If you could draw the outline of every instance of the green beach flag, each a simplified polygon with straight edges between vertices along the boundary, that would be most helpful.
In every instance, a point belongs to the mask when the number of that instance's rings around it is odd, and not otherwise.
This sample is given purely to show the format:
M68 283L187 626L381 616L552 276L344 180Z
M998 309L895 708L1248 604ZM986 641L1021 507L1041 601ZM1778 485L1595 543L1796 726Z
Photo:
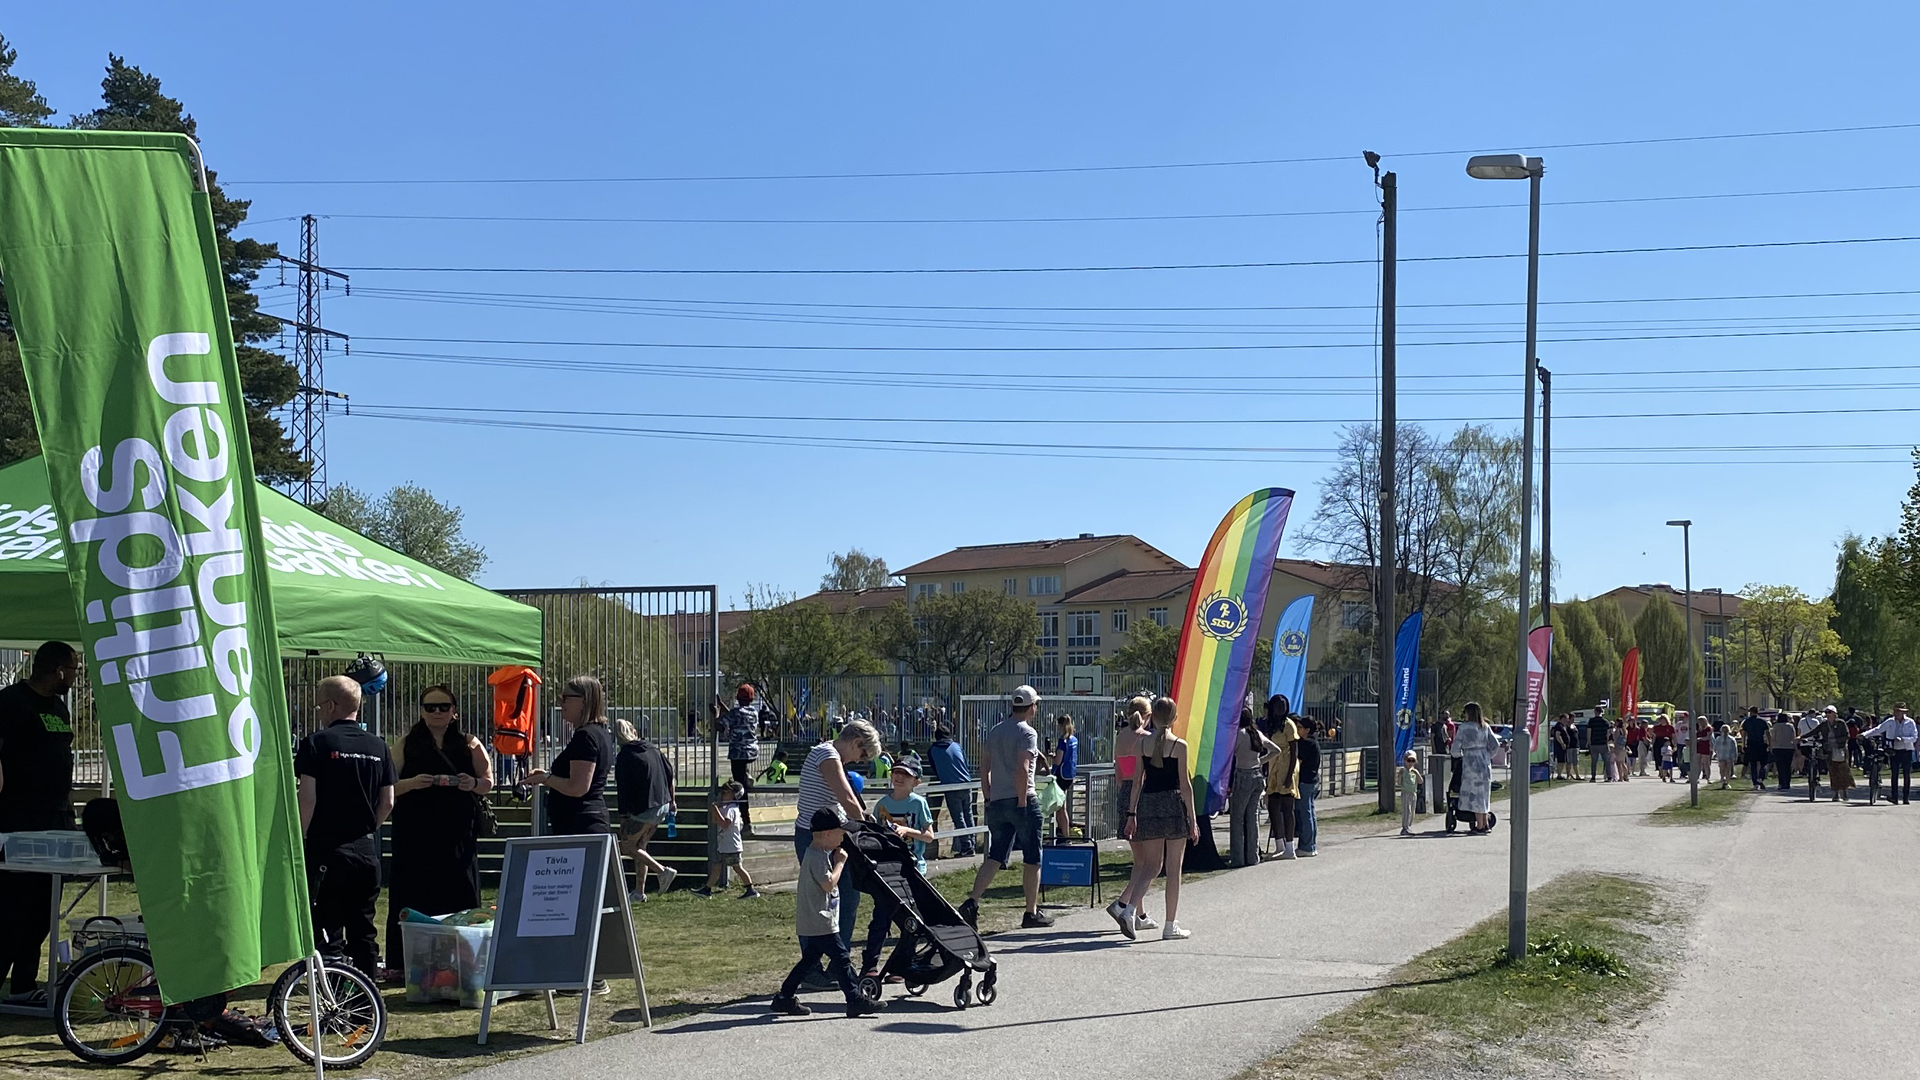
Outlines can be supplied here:
M312 943L291 764L290 733L247 430L212 217L196 146L175 134L0 129L0 266L39 431L98 716L109 753L159 982L168 1003L193 999L255 983L264 967L308 954Z

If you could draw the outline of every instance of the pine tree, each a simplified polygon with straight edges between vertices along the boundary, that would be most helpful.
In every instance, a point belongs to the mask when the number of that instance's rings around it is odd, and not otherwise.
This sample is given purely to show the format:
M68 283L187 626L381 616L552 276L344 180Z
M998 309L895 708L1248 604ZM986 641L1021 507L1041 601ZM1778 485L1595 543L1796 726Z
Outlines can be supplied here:
M216 180L216 171L207 169L207 182L244 397L256 475L271 483L306 477L310 469L294 452L290 438L272 412L290 402L298 388L297 371L285 357L257 347L280 334L279 323L259 312L259 301L251 290L260 270L279 256L277 246L233 235L245 221L251 202L228 198ZM73 117L71 127L92 130L176 132L196 137L197 124L181 102L164 94L159 79L126 62L123 57L110 54L106 75L102 82L102 107Z
M1633 624L1633 632L1640 650L1641 694L1642 700L1671 702L1681 709L1689 708L1689 662L1693 664L1695 688L1704 682L1697 652L1689 646L1685 619L1679 607L1656 593Z

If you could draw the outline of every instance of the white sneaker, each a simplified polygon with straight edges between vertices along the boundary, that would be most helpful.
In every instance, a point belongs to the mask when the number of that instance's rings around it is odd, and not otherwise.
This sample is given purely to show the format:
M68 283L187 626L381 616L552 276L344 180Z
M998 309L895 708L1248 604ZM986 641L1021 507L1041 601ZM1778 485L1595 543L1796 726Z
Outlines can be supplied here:
M670 889L674 880L679 876L679 871L669 867L659 870L660 892L664 893Z
M1107 907L1106 911L1117 923L1122 934L1131 940L1135 938L1135 924L1128 919L1130 911L1121 901L1117 899Z
M1134 921L1137 929L1146 930L1159 929L1159 924L1143 911L1136 911L1134 914Z
M644 891L636 889L630 890L627 897L629 904L637 904L646 902L647 898Z
M1283 860L1293 860L1297 857L1294 844L1291 842L1286 842L1280 854L1279 858Z
M1191 932L1179 926L1177 922L1170 921L1162 931L1162 940L1185 940L1192 936Z

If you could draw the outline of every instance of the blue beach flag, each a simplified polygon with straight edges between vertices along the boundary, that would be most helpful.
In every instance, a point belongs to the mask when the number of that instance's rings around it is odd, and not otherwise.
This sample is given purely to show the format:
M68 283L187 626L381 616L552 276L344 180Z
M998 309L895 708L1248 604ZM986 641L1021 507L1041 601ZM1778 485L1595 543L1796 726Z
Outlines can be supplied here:
M1269 696L1284 695L1295 712L1301 711L1307 667L1310 624L1314 600L1312 593L1292 600L1278 620L1273 644Z
M1412 747L1414 736L1414 709L1417 686L1416 675L1418 670L1420 637L1423 624L1423 614L1417 611L1407 616L1400 626L1396 639L1394 654L1394 688L1395 760L1399 761Z

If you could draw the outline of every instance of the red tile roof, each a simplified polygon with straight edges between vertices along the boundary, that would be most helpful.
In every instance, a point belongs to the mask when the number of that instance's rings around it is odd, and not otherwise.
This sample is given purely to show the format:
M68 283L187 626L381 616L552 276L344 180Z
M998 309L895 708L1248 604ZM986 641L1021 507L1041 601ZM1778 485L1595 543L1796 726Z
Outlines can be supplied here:
M906 597L906 586L885 586L875 588L852 590L822 590L798 599L794 603L817 603L823 605L836 614L882 609Z
M900 576L1008 569L1019 569L1063 565L1118 545L1131 544L1163 562L1167 569L1183 568L1181 563L1134 536L1122 534L959 547L895 572Z
M1077 604L1113 603L1160 599L1170 596L1192 586L1195 572L1191 569L1177 569L1137 572L1120 571L1089 583L1061 597L1059 602L1066 605Z

